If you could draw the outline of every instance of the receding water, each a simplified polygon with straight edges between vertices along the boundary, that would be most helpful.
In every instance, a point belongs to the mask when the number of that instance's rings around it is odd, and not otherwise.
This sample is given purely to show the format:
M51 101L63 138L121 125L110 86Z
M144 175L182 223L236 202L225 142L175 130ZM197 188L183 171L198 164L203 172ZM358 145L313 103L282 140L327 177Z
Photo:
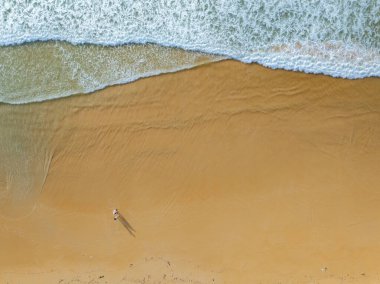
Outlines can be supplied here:
M167 72L171 72L192 67L201 64L222 59L217 56L210 56L195 52L188 52L178 49L168 48L155 45L129 45L110 47L95 45L73 45L62 42L39 42L30 44L15 46L0 47L0 65L2 76L0 76L0 102L17 104L57 98L80 93L88 93L103 88L108 85L130 82L139 78Z

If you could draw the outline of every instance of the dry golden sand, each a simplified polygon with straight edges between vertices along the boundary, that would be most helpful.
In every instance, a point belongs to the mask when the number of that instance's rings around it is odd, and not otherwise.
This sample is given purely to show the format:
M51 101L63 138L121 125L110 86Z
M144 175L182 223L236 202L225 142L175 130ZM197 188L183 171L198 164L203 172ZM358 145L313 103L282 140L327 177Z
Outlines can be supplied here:
M111 87L97 93L41 103L20 106L0 105L2 136L0 176L0 283L380 283L380 79L346 80L323 76L267 69L259 66L227 61L199 67L191 70L144 79L131 84ZM136 232L130 231L120 222L113 222L112 208L117 208Z

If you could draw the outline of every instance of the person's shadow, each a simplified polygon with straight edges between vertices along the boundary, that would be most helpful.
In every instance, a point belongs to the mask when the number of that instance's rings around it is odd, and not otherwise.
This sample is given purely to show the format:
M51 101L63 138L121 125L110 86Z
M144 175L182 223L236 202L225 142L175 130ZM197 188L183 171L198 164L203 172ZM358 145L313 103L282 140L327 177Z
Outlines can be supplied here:
M133 237L136 237L135 234L136 231L135 230L131 225L124 217L123 215L119 213L119 215L118 219L120 222L128 231Z

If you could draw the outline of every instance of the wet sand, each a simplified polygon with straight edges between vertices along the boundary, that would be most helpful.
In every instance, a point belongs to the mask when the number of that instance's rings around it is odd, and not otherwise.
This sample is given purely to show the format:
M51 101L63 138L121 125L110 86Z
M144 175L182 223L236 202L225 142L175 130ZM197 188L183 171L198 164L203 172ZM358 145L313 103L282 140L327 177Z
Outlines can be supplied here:
M348 80L265 68L231 61L211 64L176 73L143 79L130 84L111 87L93 94L20 106L0 105L0 204L0 283L378 283L380 279L380 110L380 79ZM115 222L111 213L117 207L124 219Z

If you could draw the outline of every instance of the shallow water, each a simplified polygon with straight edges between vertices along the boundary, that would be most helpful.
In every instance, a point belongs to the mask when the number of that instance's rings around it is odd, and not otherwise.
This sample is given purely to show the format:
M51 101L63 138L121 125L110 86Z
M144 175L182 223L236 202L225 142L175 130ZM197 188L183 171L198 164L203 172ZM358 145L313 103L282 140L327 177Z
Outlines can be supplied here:
M0 47L0 70L2 74L0 78L0 102L16 104L40 101L81 93L88 93L111 85L130 82L140 78L157 74L177 71L213 61L222 60L221 56L210 56L195 52L187 52L179 49L169 48L153 45L128 45L113 47L108 47L93 45L73 45L62 42L38 42L30 44L15 46Z

